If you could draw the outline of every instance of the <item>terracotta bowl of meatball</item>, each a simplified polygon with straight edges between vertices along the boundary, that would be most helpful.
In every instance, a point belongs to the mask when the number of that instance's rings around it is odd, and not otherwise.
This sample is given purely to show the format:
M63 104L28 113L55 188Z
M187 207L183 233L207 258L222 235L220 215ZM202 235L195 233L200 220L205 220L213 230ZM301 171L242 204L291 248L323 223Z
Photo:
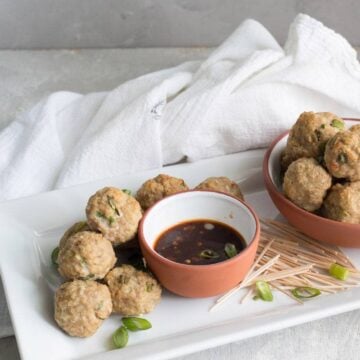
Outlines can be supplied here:
M275 205L283 216L295 227L308 236L325 243L346 247L360 248L360 182L347 179L337 179L331 171L327 172L330 163L326 156L331 156L332 147L335 141L330 139L326 145L325 155L322 159L305 157L294 161L288 166L286 171L282 168L288 159L285 150L289 141L289 132L285 132L273 141L265 155L263 165L263 173L266 188ZM352 127L354 131L359 131L359 119L344 119L344 131ZM341 154L337 154L336 158L339 163L335 170L339 173L339 168L345 168L342 165L343 159ZM309 184L306 189L302 189L302 176L307 176ZM345 214L349 216L348 212L352 214L352 218L346 218ZM332 138L341 138L339 134ZM345 210L348 205L350 210ZM321 125L321 129L326 126Z
M246 275L254 261L260 236L260 229L258 217L250 207L240 199L221 192L200 190L187 191L164 198L147 210L140 223L138 236L142 252L149 267L164 287L175 294L193 298L214 296L225 292L237 285Z

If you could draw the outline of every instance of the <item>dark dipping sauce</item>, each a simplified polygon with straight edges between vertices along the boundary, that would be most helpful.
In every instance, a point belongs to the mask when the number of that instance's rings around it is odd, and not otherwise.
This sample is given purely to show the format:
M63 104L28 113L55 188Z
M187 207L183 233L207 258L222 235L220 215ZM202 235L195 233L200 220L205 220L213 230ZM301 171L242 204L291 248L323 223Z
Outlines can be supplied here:
M155 242L155 251L164 257L172 261L184 264L193 265L208 265L224 261L236 255L241 251L246 248L246 242L241 234L231 227L223 223L212 220L202 219L197 220L192 220L177 224L163 232Z

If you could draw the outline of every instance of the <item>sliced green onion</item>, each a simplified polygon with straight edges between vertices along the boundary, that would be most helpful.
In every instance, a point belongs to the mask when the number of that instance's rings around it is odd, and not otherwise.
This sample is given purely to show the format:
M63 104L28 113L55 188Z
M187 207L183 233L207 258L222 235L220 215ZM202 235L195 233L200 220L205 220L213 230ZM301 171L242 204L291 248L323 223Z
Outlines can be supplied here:
M337 162L341 164L346 164L347 162L347 155L344 153L340 153L337 157Z
M58 266L58 261L59 249L60 251L59 247L55 247L57 248L54 248L51 254L51 258L53 265Z
M337 128L341 130L343 130L345 125L344 122L338 119L333 119L331 122L331 126Z
M95 276L95 275L90 273L90 274L84 277L82 277L82 280L90 280L94 278Z
M228 258L231 258L237 255L238 253L235 245L231 243L227 243L225 244L225 248L224 250Z
M128 341L128 332L126 327L124 326L122 326L119 328L114 332L112 337L113 341L114 344L116 348L123 348L127 345Z
M122 189L123 192L129 195L133 194L132 193L131 190L127 189Z
M216 252L210 249L206 249L202 251L199 255L201 258L208 259L214 259L219 257L219 254Z
M123 316L122 321L124 325L128 330L133 331L147 330L151 328L152 326L152 324L147 320L143 318L135 317L124 317Z
M111 226L115 221L114 217L111 216L107 217L106 216L103 212L99 211L96 211L96 216L102 219L107 220L108 224Z
M96 211L96 216L101 218L106 219L106 217L104 213L100 211Z
M336 263L334 263L330 266L329 270L329 274L335 278L341 280L345 280L347 279L349 274L349 270L346 268Z
M117 215L120 215L119 210L117 208L113 198L109 196L107 196L109 206L112 208Z
M87 226L87 222L85 221L81 221L77 223L76 224L74 227L72 234L74 234L81 231Z
M301 299L312 298L320 295L321 293L321 291L319 289L310 287L299 287L292 289L291 292L295 298Z
M268 283L264 281L257 281L256 283L256 287L258 294L258 295L262 300L267 301L271 301L273 300L273 296L272 292Z
M147 282L146 285L146 290L147 292L151 292L153 290L154 284L154 283Z

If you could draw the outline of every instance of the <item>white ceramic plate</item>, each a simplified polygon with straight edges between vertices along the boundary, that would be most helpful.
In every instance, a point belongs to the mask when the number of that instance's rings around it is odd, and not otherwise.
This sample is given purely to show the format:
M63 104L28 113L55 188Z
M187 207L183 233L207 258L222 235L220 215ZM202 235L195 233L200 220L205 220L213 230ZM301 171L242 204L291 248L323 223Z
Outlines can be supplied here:
M244 190L246 199L261 216L275 218L278 213L264 189L261 171L263 150L256 150L203 161L192 164L181 164L163 169L118 177L0 204L0 266L2 278L21 356L25 360L95 359L104 360L127 359L167 359L317 319L355 309L360 307L360 288L338 294L319 297L303 305L299 305L280 293L275 293L275 302L250 301L240 306L239 301L243 294L239 293L215 312L209 313L208 309L215 299L186 299L165 292L162 301L153 313L146 316L154 325L150 331L131 334L128 347L120 350L111 350L111 335L121 322L119 316L111 316L93 337L86 339L71 338L58 329L53 319L53 290L61 281L51 265L50 254L64 230L75 221L84 218L84 208L89 196L103 186L110 185L136 190L144 180L163 172L184 178L192 187L208 176L226 175L238 181ZM360 250L347 250L347 254L360 265Z

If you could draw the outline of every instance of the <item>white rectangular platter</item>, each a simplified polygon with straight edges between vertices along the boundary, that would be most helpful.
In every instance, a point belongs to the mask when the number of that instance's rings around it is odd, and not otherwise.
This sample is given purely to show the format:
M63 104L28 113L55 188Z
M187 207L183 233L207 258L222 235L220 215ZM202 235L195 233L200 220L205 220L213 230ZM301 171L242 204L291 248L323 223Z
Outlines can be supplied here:
M113 350L111 344L111 335L121 324L120 317L113 315L106 321L95 335L86 339L70 338L57 327L53 319L53 293L60 280L51 264L50 255L65 229L75 221L85 218L84 210L88 197L101 187L110 185L135 190L146 180L161 172L184 178L191 188L207 177L224 175L236 180L243 189L246 199L260 216L275 218L278 214L264 188L261 167L264 150L257 150L200 161L196 163L175 165L160 169L103 180L0 204L0 270L21 356L25 360L58 360L87 358L95 360L136 359L167 359L317 319L360 308L360 288L355 288L350 291L320 297L301 305L276 291L273 303L249 301L244 304L239 304L242 292L235 296L216 311L209 314L208 310L215 298L197 299L187 299L165 292L162 301L154 312L145 317L152 322L153 328L148 331L131 334L129 344L125 349ZM360 250L346 249L347 253L356 264L360 265Z

